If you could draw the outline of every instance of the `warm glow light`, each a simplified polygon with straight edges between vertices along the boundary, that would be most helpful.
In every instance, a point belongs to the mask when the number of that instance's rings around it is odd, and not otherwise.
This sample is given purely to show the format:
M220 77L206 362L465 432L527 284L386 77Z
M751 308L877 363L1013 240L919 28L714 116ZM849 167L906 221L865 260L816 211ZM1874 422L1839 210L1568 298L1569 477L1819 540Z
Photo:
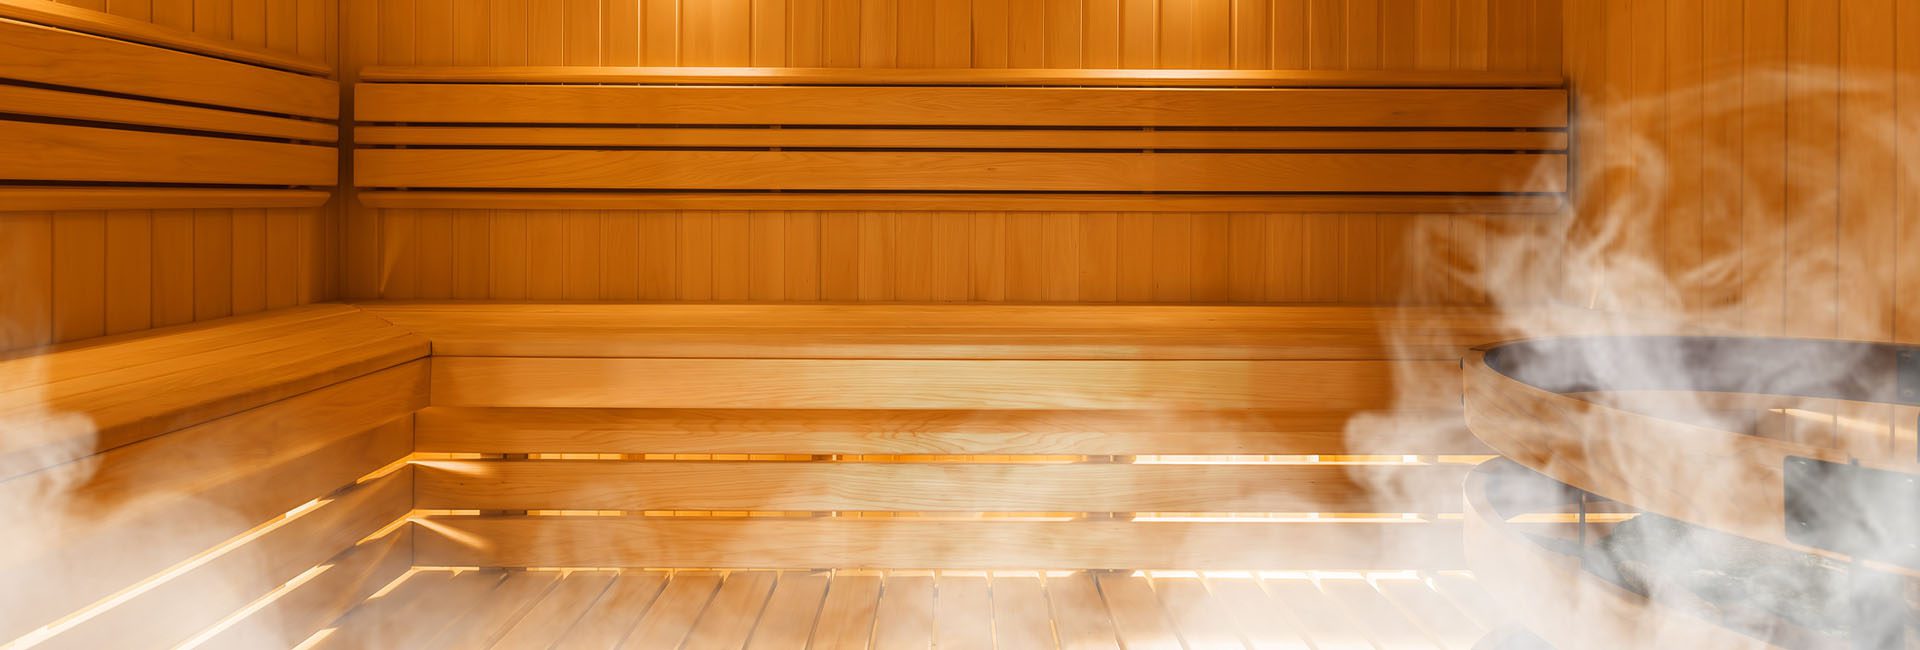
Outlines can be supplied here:
M296 507L283 514L189 558L107 597L5 644L0 646L0 650L22 650L40 645L48 640L191 571L207 564L332 502L332 499L316 499Z

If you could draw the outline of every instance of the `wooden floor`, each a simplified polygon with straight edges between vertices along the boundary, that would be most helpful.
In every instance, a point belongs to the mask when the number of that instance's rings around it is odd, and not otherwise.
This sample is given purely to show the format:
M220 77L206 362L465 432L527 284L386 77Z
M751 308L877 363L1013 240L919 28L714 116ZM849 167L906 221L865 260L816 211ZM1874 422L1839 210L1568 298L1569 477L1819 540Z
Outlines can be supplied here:
M1144 572L720 571L552 570L512 571L421 569L410 573L307 642L304 648L729 648L780 649L865 648L1016 649L1035 648L1114 649L1289 648L1331 650L1468 649L1499 621L1487 597L1466 574L1282 572L1274 573L1163 571Z

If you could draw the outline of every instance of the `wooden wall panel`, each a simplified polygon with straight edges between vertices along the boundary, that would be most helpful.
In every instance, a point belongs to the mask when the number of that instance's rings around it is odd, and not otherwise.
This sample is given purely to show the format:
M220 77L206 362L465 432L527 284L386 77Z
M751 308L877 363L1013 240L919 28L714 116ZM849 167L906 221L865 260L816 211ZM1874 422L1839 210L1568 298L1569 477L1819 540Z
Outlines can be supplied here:
M0 214L0 239L6 247L0 266L9 279L0 298L0 352L328 300L332 295L330 207L306 208L68 211Z
M1569 298L1601 307L1692 316L1757 333L1920 342L1920 267L1900 254L1920 247L1920 104L1920 31L1920 0L1569 0L1565 5L1565 67L1583 118L1577 126L1575 249L1594 251L1594 257L1570 256Z
M496 299L843 301L1243 302L1484 303L1482 260L1560 228L1560 219L1536 216L1420 215L1314 215L1202 213L754 212L738 219L706 212L608 211L598 213L600 238L566 240L567 211L455 210L461 240L474 247L461 297ZM533 0L494 0L484 9L441 16L445 2L360 0L346 5L343 77L352 80L365 65L716 65L723 66L1559 70L1562 0L1420 0L1416 2L1329 0L1097 0L1047 3L1000 0L735 0L716 4L645 0L586 0L537 16ZM344 295L353 298L412 298L451 293L416 254L420 210L353 208L344 225ZM1548 273L1525 282L1528 300L1547 294ZM561 276L597 279L567 288Z
M1311 215L1255 213L710 212L676 211L441 210L383 209L389 255L379 274L378 295L391 298L459 297L496 300L841 301L967 302L1177 302L1485 304L1479 257L1554 218L1537 215ZM469 252L422 254L420 226L430 219L451 219ZM1546 279L1517 277L1531 299L1551 292Z
M329 41L336 32L337 0L52 0L56 3L162 25L208 37L295 55L316 62L330 62L334 49Z
M338 295L336 206L150 210L143 197L172 203L238 201L243 205L269 205L259 198L221 198L216 191L156 190L151 196L126 187L117 198L79 188L30 196L17 189L13 196L47 212L0 212L0 277L9 278L0 292L0 352L328 300ZM338 5L332 0L63 0L60 4L99 12L107 27L87 29L89 11L74 12L63 24L94 33L137 33L110 23L117 18L146 21L214 40L203 43L258 47L322 64L333 61ZM225 72L214 74L223 84L152 90L156 95L324 115L336 110L330 83L169 50L110 44L114 41L88 38L103 45L95 59L61 59L91 83L120 79L95 68L133 69L148 52L164 53L171 71L243 71L301 91L294 97L265 98L256 87L230 87L239 78ZM330 142L332 125L19 87L19 112L198 129L231 130L256 135ZM146 180L178 180L183 167L198 169L196 182L247 182L237 174L254 172L236 161L266 147L314 154L319 148L206 138L225 151L192 145L159 147L175 158L173 166L109 159ZM198 142L182 137L111 130L103 138L143 136L155 142ZM306 165L308 180L330 186L331 164L321 171ZM27 179L44 172L27 169L11 177ZM87 159L111 155L87 146ZM61 134L97 130L69 128ZM99 58L119 53L135 58ZM76 145L63 139L55 149Z

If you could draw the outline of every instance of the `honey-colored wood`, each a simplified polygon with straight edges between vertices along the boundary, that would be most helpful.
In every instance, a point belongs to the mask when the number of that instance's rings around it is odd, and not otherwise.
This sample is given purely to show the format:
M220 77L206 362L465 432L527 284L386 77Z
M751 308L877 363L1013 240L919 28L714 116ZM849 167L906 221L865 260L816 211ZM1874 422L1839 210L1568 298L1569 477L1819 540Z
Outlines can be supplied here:
M812 360L529 359L442 357L433 361L432 404L439 406L682 408L883 408L1038 409L1053 408L1145 409L1273 408L1306 410L1439 407L1457 395L1457 384L1438 382L1410 397L1390 390L1396 364L1376 361L1010 361ZM1440 378L1442 362L1410 363Z
M1024 522L750 518L711 520L639 517L432 517L416 539L416 563L446 566L700 566L708 567L847 566L867 568L914 568L932 566L984 569L1017 569L1039 566L1066 568L1119 568L1143 566L1174 566L1200 568L1357 568L1458 567L1458 526L1445 523L1137 523L1121 521Z
M122 647L153 641L165 644L181 641L259 596L354 545L356 541L405 516L410 509L411 471L402 470L334 497L312 511L193 570L58 635L39 647L76 648Z
M1565 93L1557 90L1419 89L1182 89L1020 88L860 86L844 87L563 85L362 83L356 90L355 119L368 122L455 122L517 124L620 124L787 125L998 126L1111 127L1172 126L1203 127L1348 127L1559 128L1567 126Z
M327 561L327 567L321 573L204 641L199 647L237 650L268 645L296 644L334 621L411 568L412 525L404 525L390 533L362 543Z
M1468 346L1510 335L1506 322L1486 310L1410 309L1345 306L1296 306L1288 308L1175 306L914 305L910 306L451 304L446 305L383 303L362 306L373 314L434 340L436 353L446 356L707 358L759 358L803 353L807 358L994 359L1459 359ZM1541 321L1558 320L1566 312L1526 311ZM1567 331L1580 331L1580 324L1568 320Z
M1183 647L1181 639L1162 607L1148 581L1128 579L1125 575L1103 574L1095 578L1111 615L1116 631L1123 645L1128 648L1147 648L1157 650L1171 650Z
M682 646L690 650L743 648L751 634L776 582L777 573L768 571L730 572Z
M595 602L611 585L617 574L611 571L574 571L569 573L498 640L491 647L504 649L547 648L565 634L591 603Z
M265 48L263 43L246 43L209 37L148 22L152 15L151 3L147 3L147 16L122 16L120 11L102 12L100 7L82 8L45 0L0 0L0 17L179 51L317 76L326 76L332 72L332 67L324 63L288 54L285 47ZM283 27L295 25L294 16L276 15L277 23Z
M1082 154L952 152L551 151L546 150L364 149L356 151L355 184L366 187L494 188L589 188L693 190L979 191L1092 192L1143 191L1188 192L1485 193L1557 193L1566 188L1550 170L1566 167L1565 157L1557 154L1378 154L1361 157L1337 154L1086 153Z
M1332 149L1365 150L1528 150L1563 151L1568 147L1566 133L1548 131L1188 131L913 129L787 129L606 127L598 128L536 127L420 127L368 126L355 129L355 143L366 145L462 146L473 145L512 146L651 147L714 148L718 147L1018 149L1295 150ZM8 96L0 92L0 107Z
M0 61L5 79L79 87L95 90L317 118L330 119L339 116L338 85L329 80L73 32L0 18Z
M807 644L830 581L831 575L825 572L801 571L784 571L778 578L775 589L761 615L761 619L747 647L756 650L770 650Z
M38 435L10 437L0 457L5 476L15 476L150 438L423 357L427 352L426 340L345 306L327 306L265 314L232 322L188 327L146 337L107 339L101 343L0 362L0 372L21 388L0 394L0 410ZM233 337L233 345L193 349L204 341ZM83 413L90 421L80 425L69 413ZM305 319L318 319L317 328L300 325Z
M615 647L631 631L662 591L667 581L667 576L653 572L623 571L614 582L581 616L556 644L556 648L601 650Z
M337 141L338 128L333 124L114 97L23 86L0 86L0 112L15 114L215 132L324 143Z
M579 408L533 409L428 407L416 415L416 446L421 452L519 454L532 453L847 454L1060 455L1225 454L1485 454L1489 450L1466 430L1457 410L1411 411L1369 416L1366 436L1347 436L1346 429L1354 413L1341 411L936 410L620 409Z
M678 572L621 645L631 644L640 647L675 647L681 643L721 585L721 576L708 572Z
M416 646L427 641L443 630L451 619L458 618L463 612L480 604L503 579L501 572L468 570L455 575L444 571L413 572L389 592L355 609L335 625L336 631L321 639L317 648L347 648L381 646Z
M432 461L419 467L418 507L435 510L536 510L559 509L614 510L1077 512L1450 512L1459 510L1451 488L1459 484L1465 466L1221 465L1045 465L842 463L553 461ZM1375 485L1402 486L1395 494L1369 494Z
M1902 27L1915 13L1896 0L1825 3L1654 0L1635 4L1565 3L1566 66L1574 95L1583 97L1582 160L1575 173L1589 190L1575 214L1574 244L1600 248L1605 267L1576 270L1565 295L1625 311L1682 313L1744 331L1891 341L1912 341L1913 309L1900 299L1915 279L1895 257L1912 241L1900 224L1914 184L1886 175L1914 156L1903 134L1915 123L1903 99L1918 85L1904 81L1918 50ZM1679 301L1665 306L1623 271L1635 265L1656 271ZM1658 182L1624 173L1619 163L1651 150L1668 170ZM1601 245L1602 233L1621 235Z
M26 122L0 121L0 146L16 153L0 165L0 177L29 181L72 181L138 183L217 183L224 184L333 186L337 177L336 150L329 147Z
M424 647L441 649L489 647L522 618L543 597L560 582L562 574L556 571L522 572L510 572L479 604L454 619ZM416 527L415 534L416 541L423 536L423 527ZM416 552L415 565L423 564Z
M773 67L600 67L568 66L465 67L370 67L361 71L362 81L385 83L477 83L509 78L524 83L623 83L642 78L670 85L726 85L730 84L852 86L871 84L945 86L982 83L1009 86L1160 87L1309 87L1342 88L1457 87L1466 88L1558 88L1563 82L1557 72L1440 72L1405 70L1333 71L1285 69L1261 70L1182 69L1178 70L1076 68L1072 66L1019 69L970 69L962 67L920 68L866 68L857 71L839 68Z
M967 193L866 194L850 192L792 194L761 193L611 192L599 191L588 193L524 191L511 192L411 190L383 191L359 191L358 200L367 207L411 209L422 208L508 209L735 210L856 211L884 207L908 207L924 210L979 212L1135 212L1167 210L1186 212L1348 212L1432 213L1463 212L1541 215L1559 213L1564 202L1556 196L1443 196L1366 194L1336 195L1230 195L1009 194ZM805 229L795 233L819 236L819 229ZM800 274L789 274L794 281L806 279Z

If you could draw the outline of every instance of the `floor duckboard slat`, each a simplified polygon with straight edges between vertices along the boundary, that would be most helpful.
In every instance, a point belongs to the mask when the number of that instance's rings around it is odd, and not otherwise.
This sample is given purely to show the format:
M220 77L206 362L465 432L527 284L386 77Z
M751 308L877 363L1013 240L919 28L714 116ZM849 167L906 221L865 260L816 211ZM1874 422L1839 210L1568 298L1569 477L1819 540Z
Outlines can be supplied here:
M776 573L768 571L737 571L728 575L686 640L682 650L737 650L745 646L776 582Z
M613 583L560 640L555 647L561 650L613 650L630 633L652 605L666 584L666 574L658 572L623 571Z
M522 618L559 580L560 573L547 571L516 571L511 573L487 594L480 606L467 611L466 615L455 620L425 647L447 649L488 648Z
M877 614L872 647L876 650L904 650L929 648L933 644L935 625L935 577L929 575L890 575L886 577Z
M613 582L618 573L611 571L575 571L567 574L493 646L494 650L544 650L550 647L569 630Z
M722 576L714 572L679 572L672 576L663 592L640 620L633 631L620 646L624 648L677 648L686 638L697 620L707 607L720 587Z
M422 567L357 607L311 641L311 648L540 648L608 650L619 648L723 649L1022 650L1199 650L1243 648L1259 650L1471 650L1489 628L1466 613L1456 596L1485 597L1470 575L1459 573L1369 572L1055 571L595 569L483 570Z

